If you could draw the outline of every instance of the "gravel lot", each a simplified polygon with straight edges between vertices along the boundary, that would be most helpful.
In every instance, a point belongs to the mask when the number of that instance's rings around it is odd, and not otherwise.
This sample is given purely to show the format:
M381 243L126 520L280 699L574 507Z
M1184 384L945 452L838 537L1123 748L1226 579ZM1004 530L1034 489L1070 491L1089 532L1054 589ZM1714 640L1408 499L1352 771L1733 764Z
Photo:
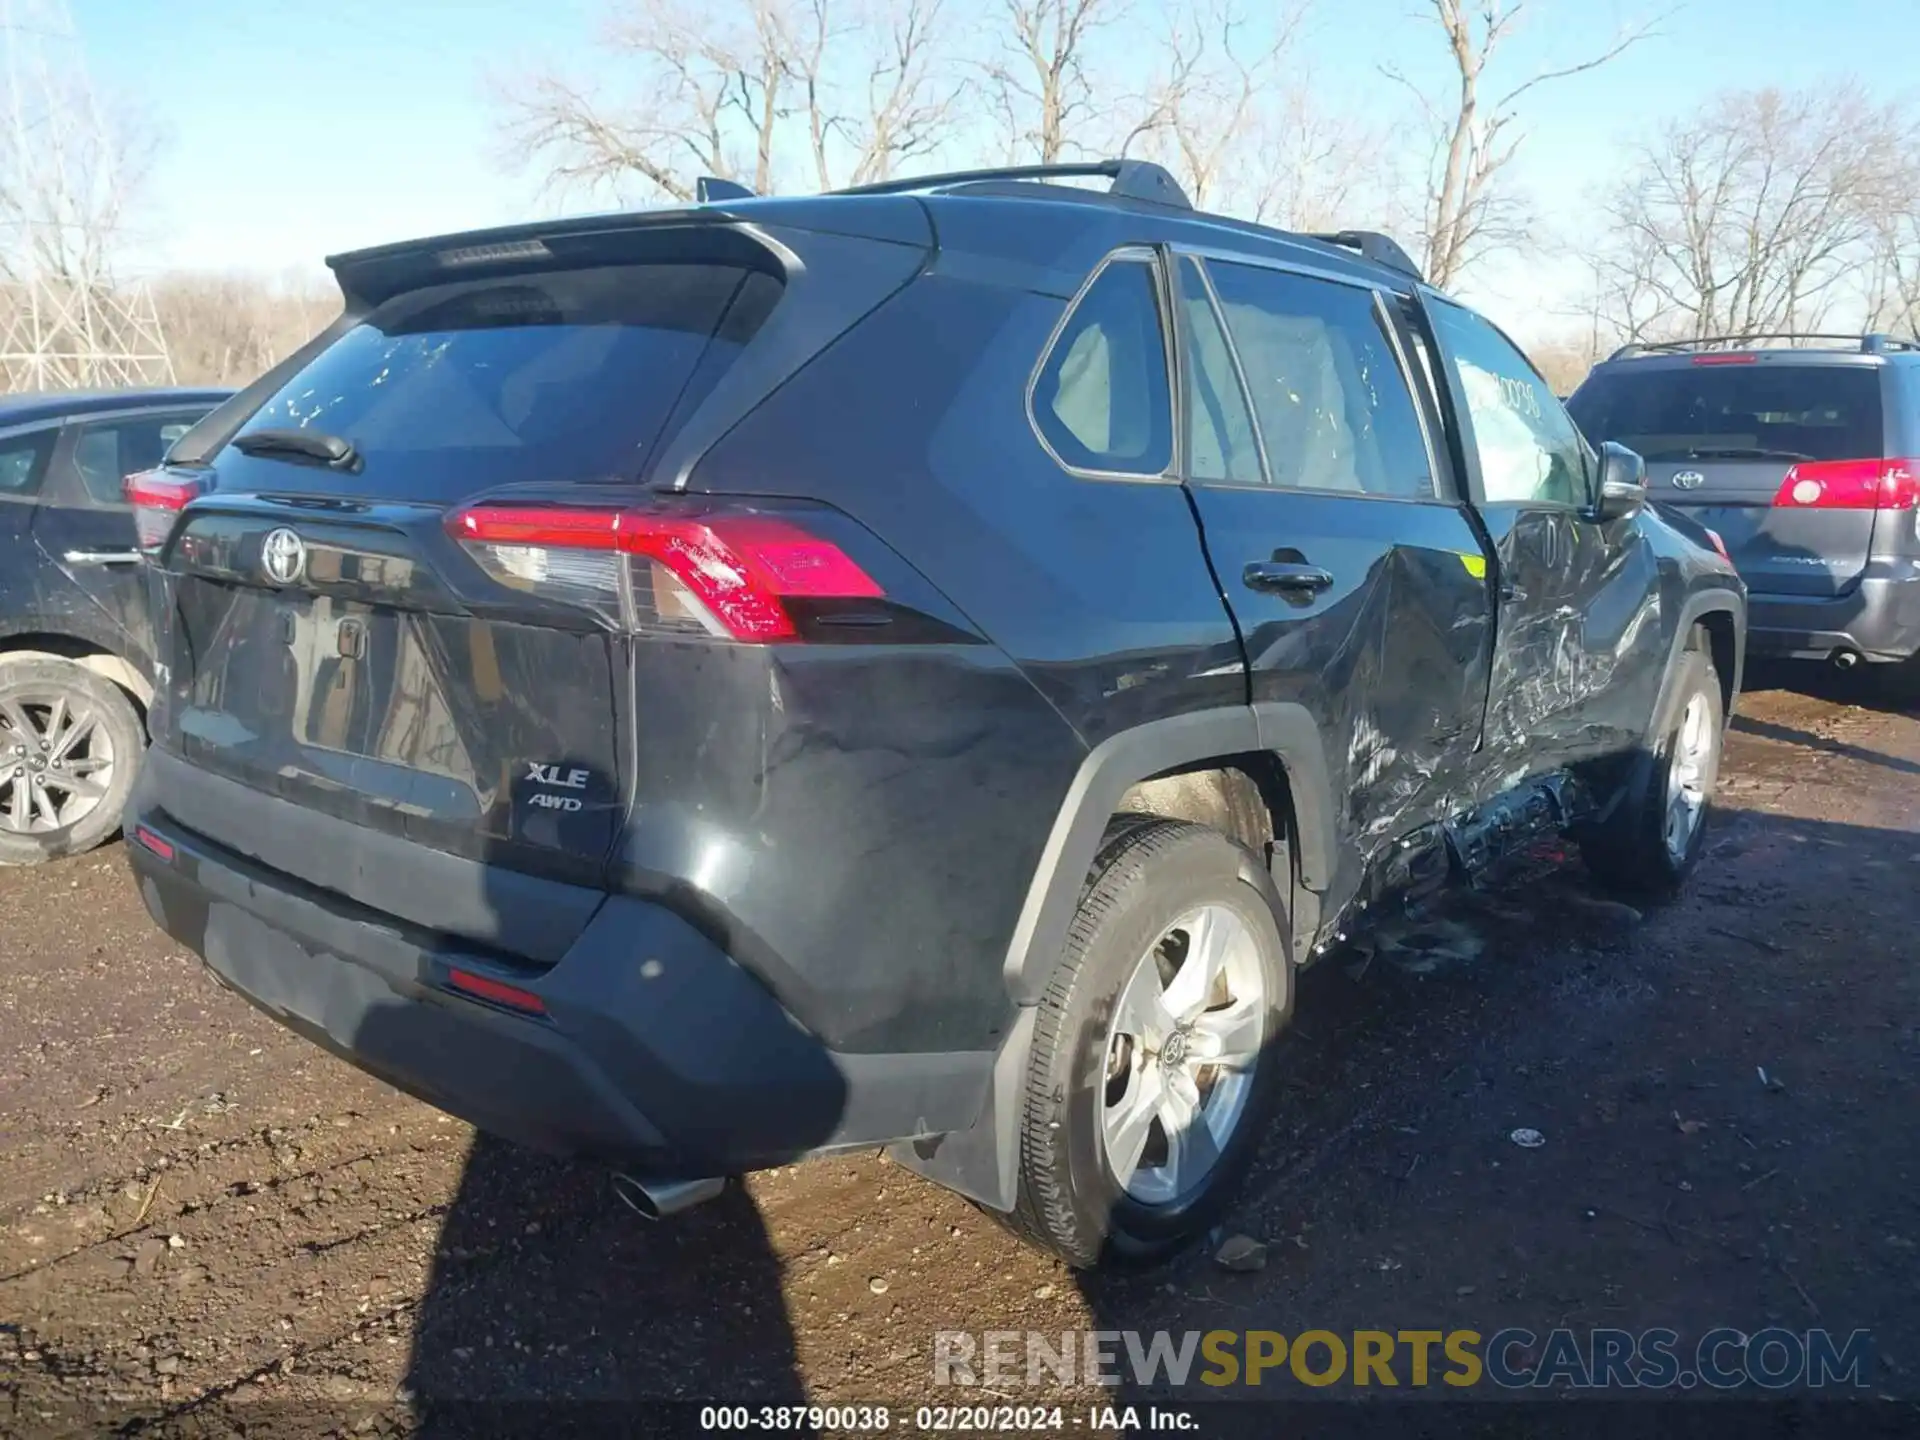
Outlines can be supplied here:
M1683 902L1647 916L1587 897L1576 871L1544 876L1305 978L1287 1064L1292 1095L1228 1228L1269 1244L1264 1270L1231 1274L1201 1250L1158 1272L1089 1282L1017 1246L975 1209L870 1156L777 1171L671 1223L651 1227L614 1203L603 1173L517 1152L380 1085L277 1029L213 985L145 920L117 847L40 870L0 874L0 1432L34 1427L47 1409L174 1418L244 1415L246 1401L296 1401L337 1422L460 1396L919 1402L929 1396L935 1330L1408 1328L1813 1326L1874 1332L1874 1390L1920 1397L1920 1141L1913 1098L1920 1025L1913 938L1920 912L1920 720L1857 686L1850 697L1767 690L1746 697L1731 748L1711 853ZM1509 1141L1524 1125L1547 1137L1536 1150Z

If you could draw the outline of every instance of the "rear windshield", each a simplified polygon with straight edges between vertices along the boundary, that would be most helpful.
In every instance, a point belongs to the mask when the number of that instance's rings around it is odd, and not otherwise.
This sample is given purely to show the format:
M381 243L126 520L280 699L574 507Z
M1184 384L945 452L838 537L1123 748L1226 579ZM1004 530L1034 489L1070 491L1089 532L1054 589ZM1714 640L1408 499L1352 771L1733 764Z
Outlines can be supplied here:
M1595 372L1569 401L1568 410L1593 444L1618 440L1651 461L1734 459L1840 460L1881 457L1884 445L1879 367L1857 365L1791 366L1763 363L1637 369L1627 366Z
M676 263L617 265L511 276L412 291L384 303L296 374L241 427L240 435L267 429L308 428L350 441L359 459L353 473L226 448L217 461L223 488L278 489L445 501L506 483L633 479L665 439L669 418L687 413L724 373L779 299L781 283L766 273L731 265Z

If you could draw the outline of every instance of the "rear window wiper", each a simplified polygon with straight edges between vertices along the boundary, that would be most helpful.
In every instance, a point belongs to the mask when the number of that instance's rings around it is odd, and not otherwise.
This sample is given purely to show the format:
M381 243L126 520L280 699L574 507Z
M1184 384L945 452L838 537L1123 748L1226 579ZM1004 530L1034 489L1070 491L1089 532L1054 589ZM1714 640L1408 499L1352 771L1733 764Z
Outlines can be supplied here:
M358 469L359 454L350 441L322 431L300 428L269 428L237 435L230 443L248 456L313 460L335 468L349 470Z
M1678 458L1690 460L1705 460L1722 459L1810 461L1816 457L1804 453L1781 449L1746 447L1694 447L1681 452Z

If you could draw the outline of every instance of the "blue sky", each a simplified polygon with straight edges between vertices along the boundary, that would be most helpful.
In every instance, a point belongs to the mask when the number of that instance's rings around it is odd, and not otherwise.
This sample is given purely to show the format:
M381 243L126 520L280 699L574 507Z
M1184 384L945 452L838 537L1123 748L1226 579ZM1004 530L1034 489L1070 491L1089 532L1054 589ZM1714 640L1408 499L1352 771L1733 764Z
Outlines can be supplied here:
M589 66L603 0L85 0L69 0L98 92L152 121L162 144L143 250L152 264L275 272L314 268L329 250L543 214L559 205L502 156L489 80L546 59ZM1905 70L1885 57L1920 55L1920 0L1691 0L1661 20L1660 32L1602 70L1536 93L1520 170L1545 234L1577 228L1629 136L1725 87L1816 85L1851 72L1893 90ZM1403 107L1404 97L1377 76L1381 63L1428 75L1440 56L1431 26L1412 18L1421 0L1319 0L1304 53L1320 91L1337 105ZM1663 11L1659 0L1535 0L1537 12L1508 57L1517 76L1603 47L1620 26ZM1550 257L1487 265L1465 289L1503 322L1536 334L1549 327L1541 312L1570 302L1571 272ZM949 0L959 15L986 14L994 0ZM1151 24L1158 0L1134 0L1132 24Z

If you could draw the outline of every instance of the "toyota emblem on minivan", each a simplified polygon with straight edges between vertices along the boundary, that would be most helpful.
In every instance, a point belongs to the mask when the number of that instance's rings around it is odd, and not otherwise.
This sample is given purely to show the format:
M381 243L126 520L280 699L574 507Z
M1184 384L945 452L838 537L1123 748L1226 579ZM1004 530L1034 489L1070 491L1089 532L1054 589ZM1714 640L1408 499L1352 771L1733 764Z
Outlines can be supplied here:
M1691 490L1699 488L1705 481L1705 477L1701 472L1689 470L1676 473L1672 478L1672 484L1677 488L1685 490Z
M300 536L290 528L280 527L269 533L262 544L262 566L268 579L279 585L292 584L300 578L306 561L306 548Z

